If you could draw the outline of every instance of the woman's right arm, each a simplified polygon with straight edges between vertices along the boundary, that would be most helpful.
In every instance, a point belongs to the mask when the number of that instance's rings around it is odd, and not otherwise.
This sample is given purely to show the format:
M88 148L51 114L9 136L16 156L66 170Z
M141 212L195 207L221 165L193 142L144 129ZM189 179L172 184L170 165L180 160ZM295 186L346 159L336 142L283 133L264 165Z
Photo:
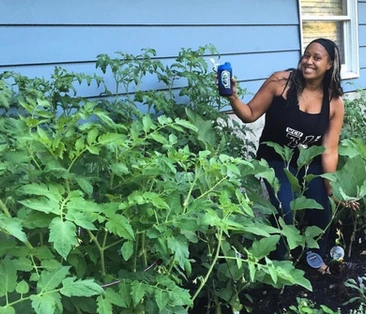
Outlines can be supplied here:
M250 123L255 121L263 115L268 109L273 99L277 95L279 95L278 91L282 92L285 82L284 78L288 78L288 72L276 72L269 77L263 84L251 101L246 104L238 97L236 87L236 82L234 77L232 81L233 87L233 95L228 97L228 98L235 114L245 123Z

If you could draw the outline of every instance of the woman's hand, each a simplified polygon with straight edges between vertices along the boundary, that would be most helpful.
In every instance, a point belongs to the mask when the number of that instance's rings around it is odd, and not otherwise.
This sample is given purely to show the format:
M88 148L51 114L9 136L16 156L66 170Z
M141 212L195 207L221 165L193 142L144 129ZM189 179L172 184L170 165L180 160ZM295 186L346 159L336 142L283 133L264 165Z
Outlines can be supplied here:
M360 209L360 205L358 201L346 201L348 202L342 201L341 203L344 207L349 208L350 208L355 211L359 210Z
M237 91L237 83L235 78L233 76L231 80L233 94L232 95L227 97L229 100L236 100L234 99L238 98Z
M347 201L340 201L336 199L333 195L329 196L332 198L335 203L343 207L350 208L355 211L359 210L360 209L360 205L358 201L353 200Z

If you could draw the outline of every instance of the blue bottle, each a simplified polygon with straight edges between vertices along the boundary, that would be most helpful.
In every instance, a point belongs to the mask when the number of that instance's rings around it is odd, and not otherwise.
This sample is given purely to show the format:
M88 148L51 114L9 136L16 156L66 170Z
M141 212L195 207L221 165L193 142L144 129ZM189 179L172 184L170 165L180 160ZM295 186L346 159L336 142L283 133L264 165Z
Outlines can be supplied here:
M218 66L217 72L219 92L219 95L224 96L231 96L233 93L231 78L232 78L232 68L230 63L226 62L225 64L221 65Z

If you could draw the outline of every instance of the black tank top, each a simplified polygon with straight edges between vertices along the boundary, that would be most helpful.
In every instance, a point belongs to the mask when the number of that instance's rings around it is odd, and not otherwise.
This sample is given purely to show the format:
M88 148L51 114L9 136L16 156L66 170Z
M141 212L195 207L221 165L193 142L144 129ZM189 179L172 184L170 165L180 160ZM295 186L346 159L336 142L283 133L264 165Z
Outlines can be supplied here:
M297 158L299 154L299 146L306 148L315 145L321 146L323 137L329 126L329 116L330 108L328 91L325 87L323 98L321 112L317 114L306 113L300 110L298 104L289 104L282 95L275 97L266 113L265 120L265 125L260 138L257 154L258 159L262 158L268 161L275 160L282 161L282 158L275 151L275 150L262 142L274 142L282 146L287 146L295 150L290 164L296 165ZM321 164L321 156L317 156L312 163Z

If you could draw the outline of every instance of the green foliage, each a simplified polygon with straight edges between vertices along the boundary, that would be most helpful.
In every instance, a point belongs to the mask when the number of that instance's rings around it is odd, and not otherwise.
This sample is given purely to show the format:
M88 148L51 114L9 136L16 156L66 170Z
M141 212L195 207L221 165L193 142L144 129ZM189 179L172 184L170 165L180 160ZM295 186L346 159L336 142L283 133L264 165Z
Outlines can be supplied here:
M345 286L353 291L353 293L356 293L356 296L349 299L344 305L357 302L358 303L364 306L366 305L366 289L365 284L366 280L366 276L362 276L357 278L357 280L356 280L352 278L347 279L344 283Z
M128 122L131 118L141 117L142 113L138 107L145 106L148 113L163 113L169 117L176 117L187 118L186 108L192 109L196 114L193 123L200 126L199 138L186 140L186 142L193 141L212 149L212 143L219 141L218 149L222 152L231 153L229 155L247 157L252 154L255 146L245 135L252 132L249 128L230 119L223 109L229 105L227 100L218 95L214 74L210 69L205 56L214 54L219 55L215 47L208 45L195 50L182 48L175 61L169 65L164 65L160 60L156 59L156 51L152 49L144 49L140 55L134 55L118 52L117 57L113 58L105 54L98 55L96 67L104 73L111 71L115 81L113 85L109 87L104 84L105 90L101 95L106 96L113 96L117 95L120 97L104 98L102 106L109 112L109 116L120 123ZM242 96L247 92L238 86L238 94ZM210 137L210 141L202 141L201 136ZM145 86L147 80L150 84L147 91ZM150 85L154 78L156 86ZM181 140L185 138L180 134Z
M339 150L341 161L338 170L333 173L325 173L320 176L330 181L335 199L339 201L338 203L331 202L333 211L331 223L326 227L329 228L334 220L339 219L344 215L352 218L353 230L350 239L345 240L349 241L348 250L348 256L351 255L353 241L356 239L356 233L361 232L363 237L366 224L364 207L366 194L366 149L365 142L357 138L350 138L341 142ZM288 256L291 256L291 251L299 246L302 250L300 257L303 255L305 247L310 248L318 248L317 240L326 231L313 226L303 228L302 223L303 214L302 210L310 208L315 209L322 210L322 206L313 200L309 199L304 196L307 186L316 176L308 173L308 166L315 157L323 153L325 148L321 146L316 146L305 149L301 149L297 160L298 172L294 174L290 172L289 167L293 154L293 150L268 141L267 145L274 148L277 153L281 156L284 162L284 170L291 185L293 195L293 199L290 204L292 211L295 213L294 218L293 225L286 225L282 218L279 218L277 222L284 240L288 252ZM361 211L344 211L345 208L341 201L359 201L361 204ZM298 179L298 175L301 169L305 170L305 174L302 178Z
M365 210L366 206L365 190L366 186L363 180L365 177L366 143L366 131L365 127L366 121L366 92L361 88L356 88L356 94L348 98L345 98L345 118L341 136L342 140L342 144L340 148L340 164L346 164L349 172L350 173L343 172L343 178L349 182L349 186L336 186L337 194L341 194L347 200L358 199L360 204L360 210L356 212L351 212L351 216L346 213L339 214L337 218L347 224L351 223L353 228L350 239L346 239L347 244L348 256L351 256L353 242L359 238L364 238L365 234L366 220ZM356 179L356 182L350 182L350 180Z
M349 313L350 314L364 314L366 309L366 306L362 304L356 309L351 309Z
M344 98L345 108L345 113L344 124L341 135L342 140L343 139L358 138L366 141L366 131L364 127L366 123L366 92L361 88L356 88L356 95L351 95L351 98Z
M310 283L290 261L271 261L266 255L274 250L281 234L291 239L296 230L282 230L272 227L266 218L275 212L270 203L258 196L261 190L259 179L265 178L277 191L279 187L273 171L265 162L242 158L247 152L233 148L244 146L221 111L223 107L218 100L213 74L208 72L204 59L205 47L197 51L183 50L171 68L163 67L154 57L154 51L149 49L137 57L120 53L120 58L99 55L97 65L103 72L112 71L116 81L116 90L112 92L101 77L70 73L57 67L51 81L32 79L13 73L3 73L1 82L3 111L0 117L0 228L1 232L0 267L0 313L155 313L187 313L199 297L205 297L210 307L226 306L239 311L243 306L242 293L256 284L269 284L278 288L287 285L300 285L311 291ZM105 95L119 97L90 100L77 95L77 84L105 86ZM156 75L158 83L167 85L165 91L139 90L146 75ZM297 236L295 245L303 245L318 233L310 229L304 238ZM179 98L174 95L173 84L177 79L185 81ZM148 113L141 112L137 106L148 106ZM189 99L186 104L177 102L183 97Z
M316 304L313 302L305 298L296 298L298 304L296 305L290 306L289 312L287 313L294 314L327 314L325 313L332 314L340 314L341 312L339 308L335 311L324 305L320 305L320 308L316 308Z
M299 155L297 161L298 171L294 175L290 170L290 164L294 154L294 150L286 146L282 146L276 143L268 142L265 144L271 147L280 155L284 162L284 171L291 185L293 199L290 203L291 210L294 212L293 218L293 222L290 226L286 224L282 217L276 218L277 226L281 231L281 235L284 241L289 259L293 258L292 253L293 250L299 248L300 252L297 258L298 262L304 253L306 248L319 248L317 241L326 231L314 226L308 226L304 225L303 220L304 215L303 210L310 209L323 210L322 206L314 200L308 198L304 195L308 187L308 184L317 176L308 173L309 166L313 159L324 152L324 147L320 146L314 146L307 149L300 149ZM304 169L304 174L302 178L299 178L299 173ZM274 191L276 195L280 187L274 185L276 187Z
M341 208L341 210L335 213L335 219L342 221L346 225L351 225L350 236L349 238L344 239L344 244L348 257L350 257L352 253L353 242L359 239L363 239L365 235L366 219L365 205L366 203L366 182L365 178L366 174L366 145L364 141L358 138L351 138L349 139L342 140L339 150L341 164L340 168L336 173L324 175L330 180L336 198L347 201L357 200L360 205L360 210L354 211Z

